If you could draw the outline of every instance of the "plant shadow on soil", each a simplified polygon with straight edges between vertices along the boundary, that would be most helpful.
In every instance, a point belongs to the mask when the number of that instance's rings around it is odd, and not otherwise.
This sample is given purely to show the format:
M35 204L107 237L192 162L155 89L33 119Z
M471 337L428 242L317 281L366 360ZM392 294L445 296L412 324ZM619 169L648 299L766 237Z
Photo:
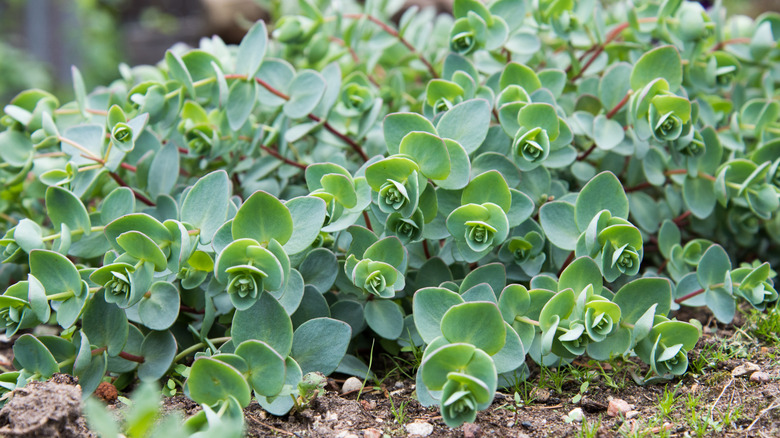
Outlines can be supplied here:
M695 318L705 322L703 335L695 349L689 352L689 371L682 378L660 384L636 385L634 377L645 376L648 367L636 361L580 362L558 369L546 369L531 364L528 379L498 393L489 409L479 412L475 423L451 429L443 423L437 407L423 408L414 397L413 369L400 367L384 355L375 358L375 370L391 370L377 380L367 380L362 392L339 393L345 376L330 376L325 393L316 398L304 409L279 417L268 415L255 401L245 409L246 436L349 437L413 436L414 432L428 433L432 437L470 437L489 436L512 437L697 437L724 436L771 437L780 435L780 368L780 310L770 309L762 317L743 309L731 325L718 324L705 309L683 310L676 316L682 320ZM75 378L56 374L49 382L36 382L16 391L0 413L0 436L17 437L59 436L64 437L96 436L89 432L81 415ZM201 408L182 394L164 399L163 409L190 416ZM609 416L607 410L611 399L623 399L633 408L625 415ZM762 379L749 373L736 377L733 371L750 362L766 373ZM11 362L11 344L0 346L0 360L6 368ZM567 414L580 407L585 415L582 421L572 421ZM122 404L116 401L111 408L118 409Z

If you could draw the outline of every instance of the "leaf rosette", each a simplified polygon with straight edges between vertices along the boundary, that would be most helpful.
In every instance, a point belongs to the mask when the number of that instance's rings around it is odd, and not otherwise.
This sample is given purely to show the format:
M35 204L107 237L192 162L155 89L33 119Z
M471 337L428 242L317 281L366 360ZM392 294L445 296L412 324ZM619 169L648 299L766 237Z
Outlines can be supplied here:
M0 329L4 332L6 336L11 336L21 329L25 329L33 327L41 323L33 311L28 300L29 289L30 285L30 281L19 281L7 289L3 295L0 295Z
M585 353L586 346L590 340L589 336L585 329L585 323L581 320L575 320L570 322L568 328L558 327L558 330L564 332L558 338L564 348L574 355L581 355Z
M138 279L141 277L133 274L136 272L136 267L128 263L122 261L105 265L93 272L90 276L90 280L98 284L104 288L106 302L116 304L123 309L132 306L140 300L148 287L151 283L151 278L149 278L149 284L139 284Z
M693 349L700 336L699 330L693 325L679 321L670 321L661 316L656 316L656 323L649 335L640 341L635 348L637 355L644 361L649 364L653 372L662 377L681 375L687 370L688 364L687 352Z
M376 94L374 88L367 78L365 74L361 72L354 72L347 77L342 85L339 96L339 101L336 107L337 111L342 115L346 117L356 117L368 111L373 105Z
M777 301L779 295L773 285L772 277L776 274L771 269L769 263L764 263L756 267L742 267L735 269L730 272L731 280L734 285L733 292L735 296L741 297L747 301L755 308L760 310L764 310L768 304Z
M492 402L497 384L497 377L495 365L491 357L483 351L470 344L462 343L455 343L443 346L432 352L424 358L419 371L422 381L428 390L441 391L440 405L443 419L447 425L454 428L459 426L465 422L471 422L475 420L477 411L484 409Z
M397 236L403 244L413 243L422 240L422 234L424 222L423 212L418 208L411 217L407 218L403 217L400 213L393 213L388 216L386 223L386 233Z
M584 324L588 337L594 342L599 342L604 340L608 336L614 332L620 320L621 314L620 307L614 303L609 301L605 298L598 296L593 296L589 302L585 304Z
M496 204L488 202L483 204L466 204L457 208L447 217L446 224L447 228L454 239L461 256L467 261L476 261L496 246L500 245L507 238L509 227L507 216L503 209Z
M275 28L272 33L273 38L278 41L286 44L297 45L302 45L308 43L319 28L320 22L304 16L298 15L292 16L285 16L279 19Z
M674 95L668 94L654 96L650 101L648 116L648 121L652 130L652 134L655 139L662 142L666 142L675 140L680 137L683 131L684 125L690 121L691 115L691 105L688 99Z
M236 309L241 310L247 309L253 305L264 290L275 291L283 287L285 283L286 274L279 257L282 257L283 249L273 238L266 249L253 239L243 238L232 242L220 253L216 261L215 276L219 282L226 285L226 291Z
M510 237L502 246L499 252L499 258L506 263L513 263L518 266L529 276L533 276L539 273L546 258L546 254L543 252L545 245L545 239L543 235L535 231L530 231L521 237L519 236Z
M402 156L392 156L370 165L366 170L366 180L373 191L373 200L382 212L390 214L397 213L404 218L410 218L417 210L420 195L425 186L426 179L419 171L419 165L410 159Z
M512 144L512 157L516 164L523 170L527 171L532 170L540 165L549 156L550 150L550 140L546 130L540 127L536 127L526 131L520 130L516 135Z
M353 255L350 256L345 264L345 271L350 278L353 284L362 290L367 294L383 298L394 298L396 290L403 288L404 281L403 276L396 268L389 264L384 262L367 259L359 260Z
M449 36L449 46L452 51L461 55L466 55L484 46L485 42L486 24L480 17L463 17L457 19L454 23Z

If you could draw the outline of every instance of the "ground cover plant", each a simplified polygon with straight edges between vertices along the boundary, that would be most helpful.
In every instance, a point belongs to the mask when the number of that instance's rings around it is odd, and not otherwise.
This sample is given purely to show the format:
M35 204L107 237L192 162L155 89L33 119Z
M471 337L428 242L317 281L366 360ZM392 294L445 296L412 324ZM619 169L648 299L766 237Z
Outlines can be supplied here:
M120 80L88 90L78 70L73 68L75 101L63 103L45 90L25 90L5 106L0 135L3 281L9 284L0 299L0 320L7 336L15 336L13 371L0 375L0 387L5 393L60 372L78 376L85 398L106 379L121 389L143 382L162 382L169 393L182 392L204 408L185 422L185 433L234 430L252 399L276 416L307 405L332 373L371 377L365 353L378 348L393 355L419 350L415 397L423 406L439 406L445 424L458 428L492 403L498 388L517 387L528 374L527 361L560 368L584 356L599 361L636 356L649 366L636 380L649 384L673 379L690 369L688 354L702 335L702 323L674 318L680 306L707 307L720 323L731 322L741 301L762 312L778 299L773 285L780 232L778 185L780 181L780 103L777 99L779 14L728 18L719 6L707 12L695 2L497 1L455 0L451 16L411 7L390 25L401 1L340 2L303 1L270 23L254 23L239 46L227 46L218 38L204 38L197 48L173 47L157 66L119 67ZM43 324L57 327L56 335L30 333ZM100 430L115 433L107 420Z

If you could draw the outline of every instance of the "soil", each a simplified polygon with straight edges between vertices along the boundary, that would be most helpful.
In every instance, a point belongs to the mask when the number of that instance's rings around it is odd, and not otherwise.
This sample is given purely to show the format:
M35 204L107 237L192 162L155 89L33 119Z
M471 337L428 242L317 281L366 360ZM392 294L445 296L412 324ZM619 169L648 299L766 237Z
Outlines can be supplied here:
M519 387L497 394L491 407L479 413L476 422L452 429L444 424L436 407L424 408L414 398L414 381L396 369L377 386L370 380L362 393L339 393L345 376L330 376L325 394L314 399L307 408L281 417L271 416L254 402L244 410L248 437L286 436L338 438L416 436L445 437L630 437L655 436L780 437L780 350L769 343L761 341L742 328L742 317L729 326L718 325L705 315L697 315L701 321L709 321L696 348L689 353L690 371L680 379L660 384L636 385L633 376L643 376L647 368L637 362L613 361L609 363L579 362L559 371L531 366L531 376ZM80 390L72 376L57 375L48 382L33 382L15 392L0 413L0 436L19 437L91 437L79 412ZM180 411L184 416L193 415L201 408L181 394L164 400L165 411ZM751 362L770 377L764 381L751 380L752 372L737 377L731 372ZM608 407L614 398L630 404L631 412L615 416L608 415ZM677 400L663 413L659 402L667 389ZM584 412L584 421L572 421L566 417L577 407ZM0 357L10 358L10 345L0 349ZM585 379L590 382L584 393L580 394ZM579 393L581 397L575 404L572 399ZM514 389L522 403L516 403Z

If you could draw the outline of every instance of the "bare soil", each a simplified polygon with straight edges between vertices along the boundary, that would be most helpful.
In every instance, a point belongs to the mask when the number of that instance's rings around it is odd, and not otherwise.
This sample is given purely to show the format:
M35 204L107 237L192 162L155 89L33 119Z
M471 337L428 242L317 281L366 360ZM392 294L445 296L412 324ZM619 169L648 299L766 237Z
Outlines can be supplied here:
M337 437L341 438L414 436L415 431L431 437L641 437L645 436L694 437L780 437L780 350L742 329L743 317L734 324L722 327L710 319L696 348L689 353L690 371L680 379L663 384L637 385L632 377L645 375L646 367L636 362L613 361L609 363L579 362L561 370L545 370L533 365L527 383L497 394L491 408L479 413L476 422L452 429L444 425L437 408L423 408L414 397L414 381L404 376L414 371L394 369L377 387L375 381L368 381L362 393L339 393L345 376L331 376L325 393L313 400L308 408L280 417L270 415L254 402L245 409L246 436ZM79 410L80 390L70 376L56 375L49 382L34 382L15 392L0 413L0 436L19 437L91 437ZM201 408L181 395L165 399L165 410L176 410L188 417ZM749 375L734 376L732 370L751 361L770 376L768 381L754 381ZM611 399L621 399L632 405L632 413L609 416L607 410ZM584 411L584 421L571 421L566 417L576 407ZM664 411L661 404L665 391L675 395ZM583 380L589 380L589 385L575 404L572 399L579 394ZM10 344L0 349L0 357L10 359ZM518 392L521 403L516 403L514 391Z

